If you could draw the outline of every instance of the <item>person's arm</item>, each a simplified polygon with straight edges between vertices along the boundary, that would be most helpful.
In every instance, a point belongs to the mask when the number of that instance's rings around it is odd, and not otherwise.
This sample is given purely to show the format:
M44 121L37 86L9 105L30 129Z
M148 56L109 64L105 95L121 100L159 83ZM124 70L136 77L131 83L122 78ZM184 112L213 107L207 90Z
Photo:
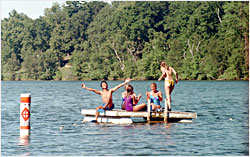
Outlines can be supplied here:
M135 93L134 93L131 98L132 98L133 102L132 106L133 105L134 106L138 103L138 99L137 101L136 97Z
M176 80L176 85L178 82L178 75L176 71L172 68L172 70L175 76Z
M98 90L94 89L86 87L86 86L83 82L81 85L83 89L85 89L93 92L100 95L102 93Z
M125 110L125 101L123 101L121 107L122 105L122 110Z
M162 81L160 80L164 77L165 73L164 69L162 67L161 72L162 70L162 74L158 80L158 81Z
M134 97L133 104L136 105L139 101L142 96L140 93L137 98L135 94L134 93Z
M147 96L146 101L147 99L147 102L150 97L150 92L147 92L146 90L146 98Z
M163 99L162 92L160 90L158 96L160 101L164 100Z
M123 110L125 110L125 100L124 99L126 95L126 92L123 92L122 94L122 98L123 100L122 105L121 105Z
M126 91L122 93L122 98L124 99L126 95Z
M122 83L115 87L109 90L111 90L111 92L113 92L115 91L124 85L132 80L133 79L128 78L125 80L126 81Z

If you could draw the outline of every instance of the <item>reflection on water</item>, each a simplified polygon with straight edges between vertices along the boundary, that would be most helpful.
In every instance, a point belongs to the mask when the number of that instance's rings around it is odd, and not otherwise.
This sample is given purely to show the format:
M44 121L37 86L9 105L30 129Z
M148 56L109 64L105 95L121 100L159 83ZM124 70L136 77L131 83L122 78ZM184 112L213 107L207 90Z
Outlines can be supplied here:
M28 147L30 145L29 140L30 142L30 138L29 137L25 138L21 138L20 136L19 141L19 145L26 147Z
M240 156L249 154L249 121L249 104L248 81L180 81L176 86L172 96L172 109L175 111L189 111L197 113L198 117L191 123L148 123L144 124L140 123L119 125L113 124L82 122L83 117L80 113L82 108L96 108L102 101L99 95L93 93L82 89L80 81L74 81L56 82L36 81L10 82L2 81L2 88L1 112L2 120L2 135L1 139L2 149L2 155L7 156L13 155L18 156L43 156L47 155L56 156L95 156L99 155L120 156L159 156L157 155L166 156L170 155L185 156L225 156L227 155ZM29 139L19 139L20 93L31 93L32 100L31 105L31 134ZM131 83L134 87L136 94L142 93L142 97L139 103L146 103L146 97L143 93L150 90L150 84L154 81L132 81ZM113 94L113 100L115 105L115 109L119 109L121 102L121 94L125 88L121 88ZM99 81L86 81L85 83L88 87L99 89ZM110 89L120 83L120 81L108 81ZM163 82L157 82L158 89L165 93L164 90Z
M21 150L24 152L20 154L20 156L25 157L30 156L30 150L29 152L30 146L29 148L30 144L30 138L28 137L23 138L25 137L19 137L19 144L17 145L19 145Z

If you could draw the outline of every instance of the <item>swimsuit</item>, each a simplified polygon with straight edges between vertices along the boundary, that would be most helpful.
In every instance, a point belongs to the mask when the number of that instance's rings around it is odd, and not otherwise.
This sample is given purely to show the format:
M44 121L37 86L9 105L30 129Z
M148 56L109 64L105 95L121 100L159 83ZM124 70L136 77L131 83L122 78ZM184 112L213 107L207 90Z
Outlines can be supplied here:
M124 99L125 103L125 107L126 111L133 111L133 101L130 95L129 97L125 97Z
M150 93L150 102L155 104L156 105L160 105L160 101L158 96L154 97L152 94L152 90Z
M103 110L112 110L114 108L114 104L112 102L112 105L110 109L108 105L106 108L102 109L98 109L98 111L96 111L101 113L105 111ZM103 107L107 104L106 103L104 103L100 105Z
M174 80L168 80L166 79L164 80L168 82L170 87L174 86Z

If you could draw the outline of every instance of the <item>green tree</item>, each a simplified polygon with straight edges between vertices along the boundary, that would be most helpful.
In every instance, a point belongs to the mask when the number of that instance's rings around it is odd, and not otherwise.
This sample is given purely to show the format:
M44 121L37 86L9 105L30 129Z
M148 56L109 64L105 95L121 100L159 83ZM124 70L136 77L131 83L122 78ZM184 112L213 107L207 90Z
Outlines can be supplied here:
M104 2L90 2L68 1L61 5L54 3L52 7L44 10L45 16L41 16L37 19L33 20L22 13L18 13L14 10L11 12L9 17L1 20L1 46L2 78L9 79L23 79L38 80L65 79L64 73L60 70L66 68L69 73L73 75L70 79L122 79L126 77L130 77L140 79L157 79L161 74L159 65L160 61L164 60L179 73L180 79L196 79L200 80L207 79L248 79L249 73L249 2L187 2L169 2L165 1L157 2L139 2L134 1L112 2L112 5ZM73 66L71 68L63 67L68 63Z

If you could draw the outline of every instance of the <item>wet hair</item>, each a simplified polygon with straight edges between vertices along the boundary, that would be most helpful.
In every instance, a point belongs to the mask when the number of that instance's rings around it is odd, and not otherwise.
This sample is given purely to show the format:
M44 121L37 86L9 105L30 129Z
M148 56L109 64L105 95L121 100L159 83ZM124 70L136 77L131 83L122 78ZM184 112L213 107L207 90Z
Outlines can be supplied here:
M165 67L163 65L164 63L166 67L166 65L165 61L161 61L160 64L161 67Z
M160 69L164 68L167 69L168 69L168 67L165 61L161 61L160 64ZM164 66L162 65L165 64Z
M106 83L108 85L106 81L104 79L100 84L101 88L102 87L102 83Z
M154 82L150 85L152 86L153 85L157 88L156 82L155 84Z
M127 97L126 95L127 98L133 91L133 86L129 84L128 84L126 89L127 93Z

